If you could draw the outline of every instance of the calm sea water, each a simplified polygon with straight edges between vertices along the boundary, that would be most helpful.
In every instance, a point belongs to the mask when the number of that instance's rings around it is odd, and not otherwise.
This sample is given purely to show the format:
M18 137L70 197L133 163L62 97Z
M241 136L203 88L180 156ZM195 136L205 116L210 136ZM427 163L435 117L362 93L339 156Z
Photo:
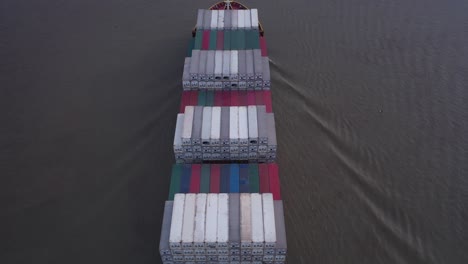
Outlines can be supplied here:
M468 2L460 0L437 1L433 0L392 1L380 0L303 0L281 1L245 1L248 6L259 8L261 20L265 27L273 78L273 107L276 114L282 191L285 205L290 263L468 263ZM185 51L198 8L209 7L210 1L157 1L153 0L117 1L20 1L5 0L0 3L0 172L1 263L159 263L158 245L163 206L168 192L170 170L173 160L171 153L172 136L181 95L180 82Z

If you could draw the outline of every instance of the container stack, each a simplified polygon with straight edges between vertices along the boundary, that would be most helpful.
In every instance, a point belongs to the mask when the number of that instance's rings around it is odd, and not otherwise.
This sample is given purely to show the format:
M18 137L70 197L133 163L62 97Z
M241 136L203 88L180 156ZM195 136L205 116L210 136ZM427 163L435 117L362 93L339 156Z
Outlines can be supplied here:
M176 123L173 148L176 162L172 169L169 194L165 207L159 250L164 264L204 263L259 264L263 263L284 264L286 260L287 245L278 166L276 162L277 148L275 120L272 108L270 71L265 39L260 33L257 9L234 10L225 9L221 10L198 10L196 30L189 46L183 69L182 85L183 89L181 106Z

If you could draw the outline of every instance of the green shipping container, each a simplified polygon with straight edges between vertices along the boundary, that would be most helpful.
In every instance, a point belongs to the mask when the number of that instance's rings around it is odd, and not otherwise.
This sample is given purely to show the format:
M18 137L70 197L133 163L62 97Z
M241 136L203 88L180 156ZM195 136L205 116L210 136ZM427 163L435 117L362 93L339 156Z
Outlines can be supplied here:
M174 195L179 192L181 183L181 177L183 168L181 164L174 164L172 168L171 180L169 194L168 200L172 200L174 199Z
M224 50L228 50L232 49L230 47L231 34L231 30L225 30L224 33Z
M244 30L239 30L237 37L238 43L238 49L241 50L245 50L246 48L246 31Z
M216 50L217 40L217 31L215 30L211 30L210 33L209 50Z
M188 48L187 51L187 57L191 57L192 55L192 51L194 47L195 40L196 39L192 37L189 42Z
M238 32L242 30L231 30L230 33L231 34L230 39L231 37L230 41L231 41L230 45L230 49L233 50L239 50L238 44L237 40L238 42Z
M206 106L206 90L201 90L200 92L199 90L198 97L198 104L196 105L201 106Z
M210 191L210 167L212 167L208 164L203 164L201 170L201 176L200 189L200 193L209 193Z
M252 44L250 45L252 45L252 49L260 49L260 45L259 32L256 30L251 30L251 33L249 34L253 35L251 37Z
M209 91L211 90L207 91L206 92L206 106L213 106L214 98L214 91Z
M248 167L249 173L249 178L250 192L253 193L258 193L260 192L259 183L259 175L258 164L249 164L249 169Z
M203 33L202 31L197 31L196 33L194 47L193 49L197 50L201 50L202 47Z

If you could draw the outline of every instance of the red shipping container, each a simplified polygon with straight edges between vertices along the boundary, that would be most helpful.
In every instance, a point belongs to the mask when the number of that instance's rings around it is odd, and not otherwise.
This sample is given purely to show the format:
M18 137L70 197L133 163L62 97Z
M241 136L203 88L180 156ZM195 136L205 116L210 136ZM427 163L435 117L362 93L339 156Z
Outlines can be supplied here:
M210 193L219 193L220 189L220 164L211 164L210 175Z
M222 106L230 106L230 95L229 91L224 91L220 92L222 93Z
M202 46L202 50L208 50L209 48L210 35L210 31L209 30L205 30L204 32L203 30Z
M234 91L230 91L230 97L231 103L230 101L230 106L239 106L239 91L233 90Z
M215 91L214 94L214 106L222 106L222 96L221 91Z
M278 165L275 163L269 163L268 166L269 177L270 187L270 191L273 195L273 199L276 200L281 200L280 183L278 171Z
M262 36L261 35L260 40L261 56L265 57L268 56L267 52L266 41L264 37Z
M272 104L271 91L269 90L263 90L263 97L264 103L266 107L266 112L268 113L272 113Z
M182 94L182 98L180 108L180 113L184 113L185 109L185 105L186 106L188 105L190 101L191 91L183 91Z
M247 91L247 105L256 105L255 95L255 91Z
M191 172L190 185L189 189L189 193L199 193L200 189L201 170L201 164L192 164Z
M191 91L190 100L189 105L192 106L197 106L198 104L198 91Z
M245 106L249 105L247 103L247 92L246 90L242 90L238 92L239 96L239 100L238 98L239 104L239 106Z
M224 31L220 30L217 33L217 37L216 50L224 50Z
M263 94L263 92L261 91L255 91L255 104L258 105L264 105Z
M270 191L269 175L268 170L268 165L264 163L258 165L259 170L260 182L260 193L269 193Z

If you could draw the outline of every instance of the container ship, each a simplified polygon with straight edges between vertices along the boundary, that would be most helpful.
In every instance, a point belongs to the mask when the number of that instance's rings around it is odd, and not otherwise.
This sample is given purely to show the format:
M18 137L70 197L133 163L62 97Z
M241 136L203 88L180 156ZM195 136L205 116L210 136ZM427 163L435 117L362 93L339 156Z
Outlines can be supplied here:
M263 27L259 22L258 10L234 1L224 1L215 4L208 9L199 9L196 14L196 22L185 58L181 84L183 89L180 110L176 117L173 149L176 162L172 169L169 193L165 206L159 248L163 264L200 264L204 263L259 264L263 263L278 264L286 263L287 245L283 206L281 195L279 172L276 160L277 146L274 114L272 110L270 69Z

